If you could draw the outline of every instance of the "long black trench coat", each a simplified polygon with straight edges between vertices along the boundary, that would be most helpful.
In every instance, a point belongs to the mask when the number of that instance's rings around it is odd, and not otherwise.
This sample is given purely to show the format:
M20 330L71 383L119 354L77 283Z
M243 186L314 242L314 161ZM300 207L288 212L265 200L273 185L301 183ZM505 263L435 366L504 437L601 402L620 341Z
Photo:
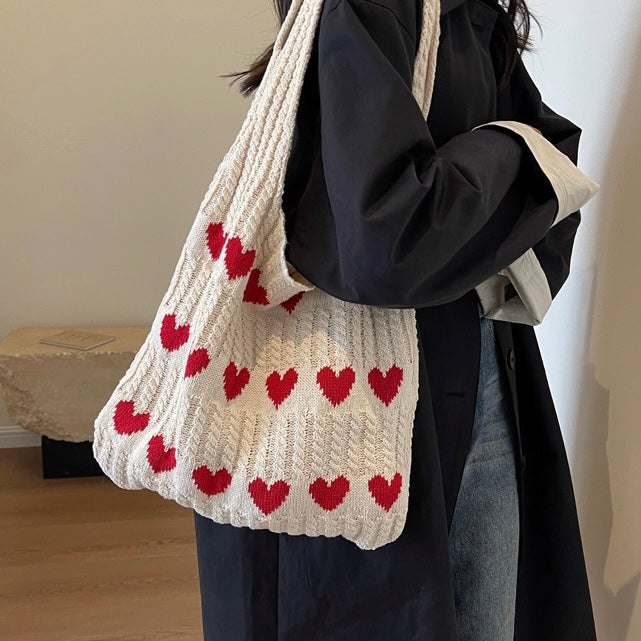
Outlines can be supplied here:
M227 641L458 641L447 537L471 435L479 374L480 338L476 286L533 247L554 298L567 278L580 210L551 227L558 204L550 184L519 135L492 125L471 131L476 125L503 118L532 124L576 164L581 128L548 108L520 60L507 88L497 87L499 8L495 0L442 0L440 41L433 97L426 124L410 89L421 24L422 0L327 0L322 12L301 98L283 198L288 242L285 252L290 263L316 286L337 297L361 304L415 308L420 348L419 398L414 422L408 517L399 539L376 550L362 550L344 538L294 536L218 524L194 512L205 639ZM521 533L515 635L517 641L592 641L596 636L571 477L561 432L533 327L529 324L493 320L509 384L517 429Z

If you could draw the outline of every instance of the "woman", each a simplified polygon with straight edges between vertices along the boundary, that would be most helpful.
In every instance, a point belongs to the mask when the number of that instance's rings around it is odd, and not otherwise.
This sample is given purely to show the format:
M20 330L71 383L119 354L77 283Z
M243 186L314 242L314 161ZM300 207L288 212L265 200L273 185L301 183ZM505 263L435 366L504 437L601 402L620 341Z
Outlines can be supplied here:
M578 210L551 227L560 205L554 190L523 139L511 130L483 123L507 118L531 125L576 164L581 129L546 106L518 54L527 44L528 13L524 0L510 0L507 11L494 0L441 0L441 35L431 109L426 124L410 90L421 25L421 0L326 0L302 93L283 198L290 264L315 285L334 296L360 304L416 308L421 360L418 403L413 432L409 508L405 530L395 542L367 552L341 537L304 537L218 524L194 512L205 640L237 641L590 641L595 632L573 493L564 446L533 329L567 278L571 251L580 216ZM524 301L503 271L523 255L533 260L536 295ZM248 93L258 84L270 55L269 49L244 76L243 92ZM282 22L291 2L277 2ZM514 22L525 18L526 34L518 34Z

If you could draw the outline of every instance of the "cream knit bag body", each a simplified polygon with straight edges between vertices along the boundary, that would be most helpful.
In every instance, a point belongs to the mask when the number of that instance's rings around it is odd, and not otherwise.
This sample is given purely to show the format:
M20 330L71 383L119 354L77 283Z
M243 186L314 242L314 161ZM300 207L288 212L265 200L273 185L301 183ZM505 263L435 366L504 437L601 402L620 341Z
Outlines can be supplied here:
M287 263L284 252L286 242L282 197L298 102L323 0L294 0L275 41L274 52L238 136L220 164L202 202L148 336L95 421L93 452L104 473L118 486L128 489L150 489L219 523L311 536L343 536L363 549L374 549L394 540L402 533L408 506L412 430L418 395L418 340L414 309L381 308L344 302L314 287ZM423 25L413 82L413 93L427 118L435 71L439 35L440 1L425 1Z

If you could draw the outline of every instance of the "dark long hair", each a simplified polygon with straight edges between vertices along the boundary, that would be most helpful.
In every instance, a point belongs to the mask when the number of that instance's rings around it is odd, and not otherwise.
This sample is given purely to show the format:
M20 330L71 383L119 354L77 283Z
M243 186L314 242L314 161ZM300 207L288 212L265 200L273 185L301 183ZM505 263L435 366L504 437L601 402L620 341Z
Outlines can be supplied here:
M497 5L504 10L499 12L499 18L497 22L497 37L492 40L493 55L502 68L499 84L502 88L507 83L519 56L525 50L529 51L533 49L530 37L530 27L531 19L535 19L540 29L540 24L527 7L526 0L481 0L489 4ZM263 52L259 54L246 70L221 75L220 77L233 77L231 84L239 80L239 90L242 95L248 96L259 86L272 54L274 43L272 42ZM291 0L272 0L281 26L291 3Z

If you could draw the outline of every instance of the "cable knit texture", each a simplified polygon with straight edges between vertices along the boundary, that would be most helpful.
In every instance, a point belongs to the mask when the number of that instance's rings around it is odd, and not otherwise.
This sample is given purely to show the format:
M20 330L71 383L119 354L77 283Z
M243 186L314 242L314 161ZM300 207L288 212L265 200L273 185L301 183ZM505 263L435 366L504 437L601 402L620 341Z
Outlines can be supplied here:
M93 452L105 474L123 489L150 489L219 523L312 536L343 536L363 549L374 549L396 539L403 530L408 506L412 429L418 397L418 337L414 310L381 308L345 302L322 292L299 274L284 260L286 240L282 196L297 107L323 0L294 0L276 39L273 54L239 134L221 162L201 204L147 338L95 421ZM427 118L434 79L439 36L440 1L424 2L423 28L414 72L413 93Z

